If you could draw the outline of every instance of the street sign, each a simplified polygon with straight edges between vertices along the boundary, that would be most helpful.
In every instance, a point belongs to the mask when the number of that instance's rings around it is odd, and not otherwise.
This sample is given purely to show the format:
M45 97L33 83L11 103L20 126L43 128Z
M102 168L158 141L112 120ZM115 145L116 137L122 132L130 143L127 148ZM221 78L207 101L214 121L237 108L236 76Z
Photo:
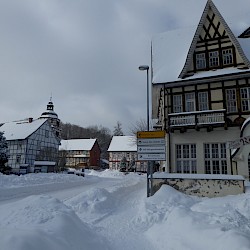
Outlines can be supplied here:
M139 153L164 153L165 155L165 147L164 145L162 146L138 146L137 151Z
M147 139L143 138L141 139L137 139L137 145L140 146L145 146L160 145L165 145L166 141L165 143L165 138L159 138Z
M139 160L144 161L165 161L166 159L166 154L164 153L160 154L156 153L147 153L149 154L141 153L143 154L138 153L138 160L141 161Z
M141 131L137 132L137 146L138 160L145 161L165 161L166 159L166 152L165 143L166 145L165 136L165 131Z
M165 131L141 131L137 132L137 151L138 161L147 161L147 194L151 193L152 189L153 169L153 161L164 161L166 160L165 135ZM149 182L151 183L150 193L149 191ZM148 177L148 176L150 175L150 181Z
M137 138L165 138L165 131L140 131L138 132L137 133Z
M234 149L239 148L245 145L250 144L250 136L246 136L235 140L236 141L229 141L228 144L228 148L230 149Z

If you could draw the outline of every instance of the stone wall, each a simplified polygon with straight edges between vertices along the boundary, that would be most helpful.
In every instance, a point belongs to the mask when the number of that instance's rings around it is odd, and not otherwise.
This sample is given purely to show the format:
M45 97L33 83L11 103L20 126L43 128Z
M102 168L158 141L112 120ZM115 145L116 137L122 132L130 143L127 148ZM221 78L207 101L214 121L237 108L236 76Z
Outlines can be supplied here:
M171 178L152 178L152 195L160 189L161 185L166 184L174 188L179 191L184 193L188 195L193 195L201 197L220 197L228 195L235 195L239 194L244 193L245 189L244 188L244 179L197 179Z

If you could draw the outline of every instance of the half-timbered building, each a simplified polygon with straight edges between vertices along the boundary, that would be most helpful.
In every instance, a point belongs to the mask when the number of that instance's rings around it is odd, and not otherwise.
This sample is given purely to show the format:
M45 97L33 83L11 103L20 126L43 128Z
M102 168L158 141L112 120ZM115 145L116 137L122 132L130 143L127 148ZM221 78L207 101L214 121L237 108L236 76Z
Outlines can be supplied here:
M69 140L61 140L61 144L59 148L60 165L65 165L63 166L73 168L80 169L88 168L95 169L99 169L100 167L100 158L101 150L99 145L97 139L71 139Z
M191 14L194 16L198 15L196 26L171 31L156 35L152 41L152 94L153 118L158 119L157 127L167 131L167 152L166 171L177 173L225 174L240 174L249 178L249 169L246 158L243 164L236 163L239 158L234 150L230 150L227 146L227 142L236 140L241 137L243 124L250 114L250 18L248 10L244 10L244 1L201 0L198 4L201 8L201 12ZM231 6L224 11L225 4ZM242 8L237 7L242 3ZM242 11L237 13L238 8Z
M138 160L137 150L136 139L134 136L113 136L108 149L109 157L109 169L114 170L122 170L122 166L124 171L129 171L146 172L147 170L147 162ZM124 164L124 166L120 165Z

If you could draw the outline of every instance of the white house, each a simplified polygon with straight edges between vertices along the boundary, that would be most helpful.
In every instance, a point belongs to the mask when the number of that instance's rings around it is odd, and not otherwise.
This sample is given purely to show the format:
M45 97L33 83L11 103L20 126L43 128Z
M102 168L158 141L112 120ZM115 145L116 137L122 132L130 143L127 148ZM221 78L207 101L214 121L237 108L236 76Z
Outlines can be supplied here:
M125 157L126 161L126 169L135 168L136 171L142 172L146 172L147 170L147 162L143 161L138 161L137 152L137 146L136 137L132 136L113 136L108 149L109 157L109 168L115 170L120 170L120 164L121 162Z
M58 151L60 142L59 140L47 119L40 119L34 120L32 118L23 121L13 122L9 122L4 124L0 127L0 131L4 132L8 145L8 153L9 157L7 165L11 167L13 172L19 173L34 172L49 172L54 171L54 168L58 159Z
M237 140L242 136L250 135L250 129L246 128L250 122L244 123L250 114L250 19L249 10L243 8L245 0L198 0L196 8L200 7L200 12L189 13L196 22L194 26L171 31L156 35L152 40L152 94L153 118L158 119L157 126L166 131L167 151L166 171L172 173L227 174L239 174L249 178L250 166L249 147L231 151L227 146L227 142ZM190 3L184 0L181 8L185 9L185 5Z

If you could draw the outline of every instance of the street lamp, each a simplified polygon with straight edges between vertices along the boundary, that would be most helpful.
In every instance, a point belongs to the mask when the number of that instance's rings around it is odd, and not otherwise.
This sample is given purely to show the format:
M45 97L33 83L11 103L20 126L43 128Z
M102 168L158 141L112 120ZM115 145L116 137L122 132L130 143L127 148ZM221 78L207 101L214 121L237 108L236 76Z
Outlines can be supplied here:
M144 71L146 70L147 72L147 131L149 131L149 75L148 77L149 66L147 65L141 65L140 67L139 65L139 70ZM152 163L151 165L149 161L147 163L147 196L148 198L151 194L152 186ZM149 175L151 172L151 187L150 189L149 180Z
M139 65L139 70L144 71L146 70L147 72L147 131L149 131L149 75L148 77L149 66L147 65L141 65L140 67Z

